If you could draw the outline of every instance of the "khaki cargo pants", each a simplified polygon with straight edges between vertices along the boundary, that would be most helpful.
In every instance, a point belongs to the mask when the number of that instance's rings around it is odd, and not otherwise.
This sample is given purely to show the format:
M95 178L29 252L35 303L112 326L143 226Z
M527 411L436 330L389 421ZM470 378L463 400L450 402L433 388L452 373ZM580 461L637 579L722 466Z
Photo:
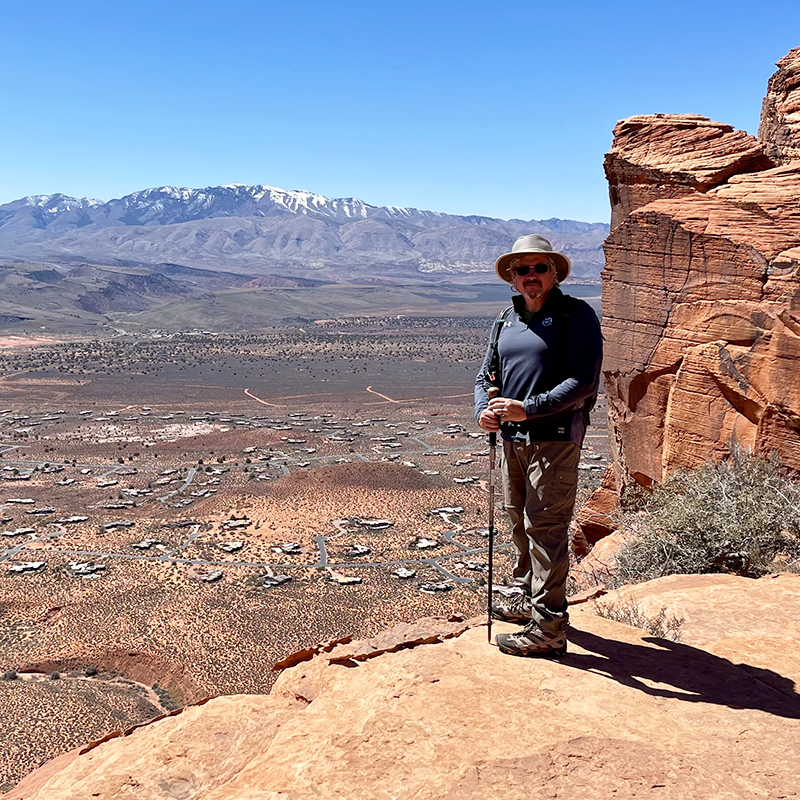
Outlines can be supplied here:
M504 503L512 522L512 538L517 554L513 575L514 582L531 595L533 620L544 630L554 632L564 629L568 623L566 584L569 569L568 532L577 490L580 447L572 442L520 442L503 440L503 459L501 468L503 480Z

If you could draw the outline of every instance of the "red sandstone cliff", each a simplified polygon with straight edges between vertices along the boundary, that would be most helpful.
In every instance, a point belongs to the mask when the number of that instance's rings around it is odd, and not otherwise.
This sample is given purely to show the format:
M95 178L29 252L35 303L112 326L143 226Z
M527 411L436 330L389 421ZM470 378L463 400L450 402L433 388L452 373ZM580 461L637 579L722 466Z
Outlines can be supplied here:
M694 466L723 453L734 440L765 453L777 450L785 464L800 470L800 159L800 128L794 106L800 107L800 47L781 60L765 104L764 142L698 115L661 115L633 117L619 123L605 163L612 205L612 230L605 244L606 268L603 274L603 328L606 339L605 375L617 475L622 486L633 480L647 484L682 466Z

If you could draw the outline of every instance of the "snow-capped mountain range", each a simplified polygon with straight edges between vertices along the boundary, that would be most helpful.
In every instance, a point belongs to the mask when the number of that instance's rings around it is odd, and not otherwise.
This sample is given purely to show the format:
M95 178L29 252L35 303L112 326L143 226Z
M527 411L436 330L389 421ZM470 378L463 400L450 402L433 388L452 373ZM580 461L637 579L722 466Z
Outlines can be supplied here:
M269 275L303 275L328 280L350 280L365 276L378 267L384 277L402 278L411 275L434 278L459 275L475 280L491 280L493 262L497 255L509 249L517 236L533 232L545 234L556 248L572 257L575 277L597 278L603 262L600 246L608 231L608 225L564 220L502 220L479 216L463 216L391 206L374 206L355 198L330 198L307 191L293 191L262 185L233 184L199 189L168 187L151 188L108 201L72 198L62 194L29 196L0 206L0 258L66 264L82 263L140 265L177 264Z

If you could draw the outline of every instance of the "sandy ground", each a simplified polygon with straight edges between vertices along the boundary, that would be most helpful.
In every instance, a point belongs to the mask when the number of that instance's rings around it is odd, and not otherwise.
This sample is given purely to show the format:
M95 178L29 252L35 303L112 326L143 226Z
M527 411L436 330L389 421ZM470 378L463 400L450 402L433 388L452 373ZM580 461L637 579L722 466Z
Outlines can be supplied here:
M0 348L7 348L9 349L59 344L65 340L46 337L37 337L14 335L0 335Z

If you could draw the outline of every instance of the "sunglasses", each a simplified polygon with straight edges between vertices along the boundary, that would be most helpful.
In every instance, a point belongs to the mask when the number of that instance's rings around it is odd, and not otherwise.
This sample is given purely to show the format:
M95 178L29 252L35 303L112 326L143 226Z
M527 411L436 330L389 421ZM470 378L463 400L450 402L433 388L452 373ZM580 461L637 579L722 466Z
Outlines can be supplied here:
M546 274L550 268L549 264L545 263L543 264L537 264L533 266L522 265L515 268L514 271L517 276L524 276L528 274L532 268L536 274Z

